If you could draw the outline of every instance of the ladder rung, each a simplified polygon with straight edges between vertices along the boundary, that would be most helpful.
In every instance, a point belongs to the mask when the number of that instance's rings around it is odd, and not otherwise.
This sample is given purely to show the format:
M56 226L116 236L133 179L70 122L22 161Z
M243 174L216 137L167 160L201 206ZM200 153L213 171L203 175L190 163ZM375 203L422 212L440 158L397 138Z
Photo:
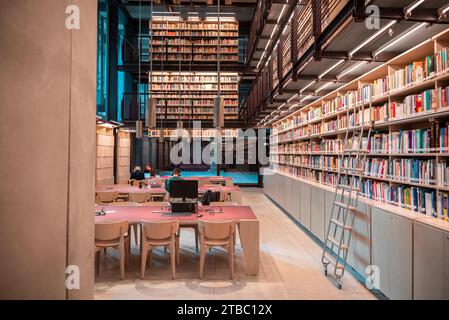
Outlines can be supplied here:
M345 209L349 211L356 211L356 208L347 204L346 204L339 202L335 201L337 202L334 202L335 205Z
M338 247L342 250L347 250L348 248L348 246L343 244L340 247L340 244L337 240L332 237L329 236L326 240L332 243Z
M336 219L331 219L331 222L336 225L343 229L348 230L352 230L352 227L350 226L346 226L341 222Z
M347 186L347 185L338 184L338 188L351 191L356 191L356 192L360 191L360 189L356 187Z
M331 258L329 258L325 256L325 258L327 261L327 263L333 266L335 266L335 263L333 259ZM344 270L345 268L342 264L338 263L336 265L336 269Z

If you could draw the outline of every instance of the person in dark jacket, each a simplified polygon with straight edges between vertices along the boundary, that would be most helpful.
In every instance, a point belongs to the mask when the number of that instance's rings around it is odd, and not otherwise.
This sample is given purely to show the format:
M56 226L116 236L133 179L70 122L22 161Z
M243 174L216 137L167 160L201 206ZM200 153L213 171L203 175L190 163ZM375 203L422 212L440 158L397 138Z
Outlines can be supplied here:
M145 176L143 171L142 171L140 166L135 166L135 167L131 175L130 179L133 180L133 179L136 180L140 181L145 179Z

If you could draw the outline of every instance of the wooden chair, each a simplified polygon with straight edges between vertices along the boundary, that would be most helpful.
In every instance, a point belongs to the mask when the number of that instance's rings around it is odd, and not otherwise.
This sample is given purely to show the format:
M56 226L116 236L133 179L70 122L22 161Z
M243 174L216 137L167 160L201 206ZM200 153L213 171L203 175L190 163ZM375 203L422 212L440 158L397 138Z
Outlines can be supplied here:
M231 220L227 221L212 221L200 220L199 227L201 248L200 251L200 279L204 278L203 277L205 266L205 258L207 249L216 246L222 247L228 250L228 262L230 270L230 278L233 279L234 273L234 265L233 261L234 245L235 221Z
M102 204L107 203L111 203L115 201L119 198L119 193L115 191L97 191L96 194L97 203L101 203Z
M120 267L121 279L123 280L125 277L125 263L128 264L127 260L129 256L129 236L126 234L128 229L128 221L118 221L120 222L106 223L95 223L95 242L96 264L96 270L99 274L99 269L101 249L112 248L116 249L119 253Z
M141 279L144 279L147 256L149 259L149 265L151 265L151 261L152 249L159 246L168 247L170 252L171 258L172 279L175 279L176 273L176 265L179 265L179 239L177 235L179 230L179 222L176 220L169 220L171 221L147 222L142 222L142 241L141 248L142 252L141 259Z
M207 185L211 185L211 182L209 178L201 178L203 179L198 179L198 187L201 187Z
M143 203L148 202L148 201L150 197L150 193L144 192L130 192L129 195L129 201L132 202L139 203Z

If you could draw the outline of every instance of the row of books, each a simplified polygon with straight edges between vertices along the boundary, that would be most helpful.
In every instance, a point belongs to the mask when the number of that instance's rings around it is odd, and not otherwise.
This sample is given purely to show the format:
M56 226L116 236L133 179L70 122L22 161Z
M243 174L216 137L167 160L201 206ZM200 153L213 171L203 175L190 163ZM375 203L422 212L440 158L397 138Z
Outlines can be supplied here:
M164 137L171 137L186 136L188 135L192 137L216 137L218 134L216 129L189 129L191 130L184 129L180 130L176 129L162 129L162 133ZM238 137L238 129L223 129L220 133L224 137ZM161 129L152 129L148 131L148 137L160 137L161 133Z
M205 99L212 100L216 97L215 95L202 93L201 94L188 92L190 93L177 93L171 94L168 92L163 94L157 93L153 93L153 97L157 99L187 99L187 101L192 100L200 100ZM227 92L223 92L222 96L230 100L238 100L238 95L231 93Z
M218 37L220 34L220 37L238 37L238 31L226 31L222 30L219 32L214 30L208 31L210 30L188 30L184 31L166 30L162 30L154 29L152 33L150 31L150 36L169 37Z
M181 113L192 114L190 113L197 114L202 114L206 113L209 114L213 114L215 109L211 108L195 108L175 107L168 107L166 108L157 108L156 111L158 113L162 113L162 114L166 112L169 113ZM238 112L238 108L232 107L224 107L224 111L228 113L234 113Z
M211 120L211 115L207 114L203 115L195 114L197 115L186 114L188 115L178 115L180 114L173 115L169 115L171 114L166 115L163 113L159 114L157 114L157 119L160 120ZM225 120L234 120L238 119L238 115L225 115Z
M150 24L150 28L153 27L153 29L190 29L194 30L203 29L210 30L208 29L217 30L220 25L220 29L238 29L238 22L220 22L220 24L217 22L209 22L205 23L193 21L159 21L155 20Z
M428 188L388 183L371 179L363 179L360 186L362 195L369 199L408 209L418 213L442 219L448 222L449 192L433 190ZM288 166L289 165L273 165L272 169L294 176L320 183L326 185L336 185L337 174L330 172L325 172L312 169ZM350 184L350 178L342 178L339 184ZM357 186L360 182L357 177L353 184Z
M211 83L218 83L218 76L210 75L198 75L194 74L190 75L183 75L171 74L169 75L165 75L161 76L157 75L153 75L150 80L153 82L190 82ZM228 76L222 75L220 78L221 83L237 83L239 80L238 76Z
M151 44L153 48L159 46L218 46L220 43L220 46L238 46L238 39L223 38L219 40L211 39L197 39L175 38L169 38L162 40L158 38L152 40Z
M433 153L448 152L449 128L449 123L433 122L429 128L423 128L407 130L400 130L396 132L382 133L375 133L370 139L370 146L371 152L378 153Z
M184 91L195 90L200 91L205 90L209 91L214 90L218 90L218 85L210 83L197 84L187 83L153 83L151 89L152 91L161 90L177 90L175 91L184 90ZM220 90L238 91L238 86L234 84L220 84Z
M200 106L198 107L204 106L208 106L213 107L213 99L192 100L186 99L157 99L156 101L156 105L161 106L165 106L165 104L169 105L188 106ZM233 99L223 99L224 105L229 106L236 106L237 108L237 101Z

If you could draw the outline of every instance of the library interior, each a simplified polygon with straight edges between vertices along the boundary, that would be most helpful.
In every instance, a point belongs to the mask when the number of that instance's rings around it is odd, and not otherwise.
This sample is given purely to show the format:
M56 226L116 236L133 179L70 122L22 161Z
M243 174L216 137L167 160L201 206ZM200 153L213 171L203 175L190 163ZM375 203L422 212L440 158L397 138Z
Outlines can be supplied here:
M2 57L0 61L0 177L0 299L121 300L449 300L449 1L441 0L0 0L0 34Z

